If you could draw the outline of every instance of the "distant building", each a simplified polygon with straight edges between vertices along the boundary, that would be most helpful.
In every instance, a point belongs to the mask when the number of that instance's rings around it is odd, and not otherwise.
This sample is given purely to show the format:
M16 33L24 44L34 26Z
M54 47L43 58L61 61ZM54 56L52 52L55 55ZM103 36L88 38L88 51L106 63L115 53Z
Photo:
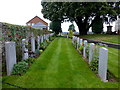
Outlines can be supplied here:
M37 16L36 16L30 20L26 23L27 26L35 28L48 30L48 23L43 20L39 17Z

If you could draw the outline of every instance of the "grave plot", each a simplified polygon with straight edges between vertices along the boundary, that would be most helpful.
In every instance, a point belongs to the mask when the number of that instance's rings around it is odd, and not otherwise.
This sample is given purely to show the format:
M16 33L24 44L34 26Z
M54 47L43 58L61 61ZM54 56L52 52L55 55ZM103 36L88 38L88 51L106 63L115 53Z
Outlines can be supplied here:
M114 82L115 80L115 82L118 81L118 61L117 57L118 57L117 53L114 55L111 54L111 52L110 48L106 47L106 45L104 46L95 45L94 43L90 43L89 45L85 39L83 42L78 42L77 41L78 39L79 38L74 36L72 40L72 42L74 46L79 48L80 49L76 49L83 55L83 57L87 62L92 70L93 71L100 77L102 81L107 82L107 78L110 81ZM113 72L113 67L116 70L114 71ZM114 59L115 61L114 63L110 63L113 62ZM110 58L113 56L115 58ZM79 43L80 46L78 46ZM114 49L113 49L113 50L117 51ZM82 41L82 39L80 40ZM76 41L77 43L76 45Z
M43 53L30 68L29 71L22 76L17 77L15 76L11 76L3 77L3 81L14 85L19 86L23 88L116 88L118 87L118 83L114 83L108 82L105 83L100 80L90 69L86 63L81 56L73 46L71 42L72 42L71 39L63 38L56 38L47 48ZM8 86L10 85L3 84L3 87L6 88L15 88L12 86Z

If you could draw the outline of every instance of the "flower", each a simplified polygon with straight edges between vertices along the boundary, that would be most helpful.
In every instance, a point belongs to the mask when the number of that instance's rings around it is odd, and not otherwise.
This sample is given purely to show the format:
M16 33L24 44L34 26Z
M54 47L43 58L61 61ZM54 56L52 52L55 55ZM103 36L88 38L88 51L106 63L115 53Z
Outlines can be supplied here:
M19 33L16 33L17 36Z
M19 37L19 39L23 37L19 36L18 39Z
M30 39L26 39L24 40L28 40Z
M84 44L81 45L84 46Z
M12 36L13 35L9 35L7 36L11 38Z

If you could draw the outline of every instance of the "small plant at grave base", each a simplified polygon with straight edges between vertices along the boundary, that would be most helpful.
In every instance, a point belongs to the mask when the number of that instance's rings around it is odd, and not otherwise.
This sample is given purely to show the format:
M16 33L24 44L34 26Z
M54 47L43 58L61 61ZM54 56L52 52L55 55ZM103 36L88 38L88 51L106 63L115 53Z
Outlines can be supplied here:
M75 49L77 45L77 41L75 39L74 44Z
M89 46L87 46L86 49L86 56L88 59L89 55Z
M41 49L40 52L40 54L44 51Z
M47 43L50 43L48 42L50 41L46 40Z
M27 69L29 68L28 63L24 62L26 61L20 61L22 62L18 62L18 64L15 64L13 68L12 73L14 75L24 75L22 74L26 73Z
M40 52L37 48L35 51L35 57L38 57L40 54Z
M96 73L97 75L98 71L98 60L92 60L90 64L90 69Z
M40 49L45 50L45 47L44 42L42 43L40 43Z
M34 63L36 59L34 58L29 58L25 60L26 64L27 62L30 67L33 63Z
M90 69L96 73L97 75L98 71L98 67L99 57L99 49L96 45L94 51L94 56L92 61L90 63Z
M83 45L81 46L80 47L79 49L81 53L83 53L83 50L84 46Z

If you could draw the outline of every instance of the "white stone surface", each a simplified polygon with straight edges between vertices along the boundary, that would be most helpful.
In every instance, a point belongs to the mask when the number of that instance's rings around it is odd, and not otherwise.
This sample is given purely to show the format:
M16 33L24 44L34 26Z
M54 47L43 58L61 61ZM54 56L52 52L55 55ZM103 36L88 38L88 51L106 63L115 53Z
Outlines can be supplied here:
M83 39L80 39L79 44L80 42L80 46L82 46L82 43Z
M99 75L102 80L102 81L107 82L106 77L107 79L107 71L108 57L108 49L107 49L103 47L101 47L99 53L99 59L98 72Z
M31 51L34 52L35 52L35 38L33 37L31 37Z
M72 42L74 45L75 36L73 36L72 38Z
M84 40L84 44L83 53L83 57L86 58L86 54L87 42L88 44L87 40Z
M41 36L41 43L43 43L43 38L45 37Z
M79 37L77 37L77 51L79 47Z
M24 47L27 45L28 45L28 40L26 39L22 39L22 59L24 60L28 59L29 55L28 57L28 48Z
M89 65L92 60L94 56L94 52L95 44L94 43L90 43L89 52Z
M6 58L7 74L7 75L11 75L11 74L14 64L16 64L16 49L15 42L5 42L5 46Z
M68 34L67 37L68 39Z
M39 51L40 45L40 36L37 36L37 42L38 46L37 48Z

